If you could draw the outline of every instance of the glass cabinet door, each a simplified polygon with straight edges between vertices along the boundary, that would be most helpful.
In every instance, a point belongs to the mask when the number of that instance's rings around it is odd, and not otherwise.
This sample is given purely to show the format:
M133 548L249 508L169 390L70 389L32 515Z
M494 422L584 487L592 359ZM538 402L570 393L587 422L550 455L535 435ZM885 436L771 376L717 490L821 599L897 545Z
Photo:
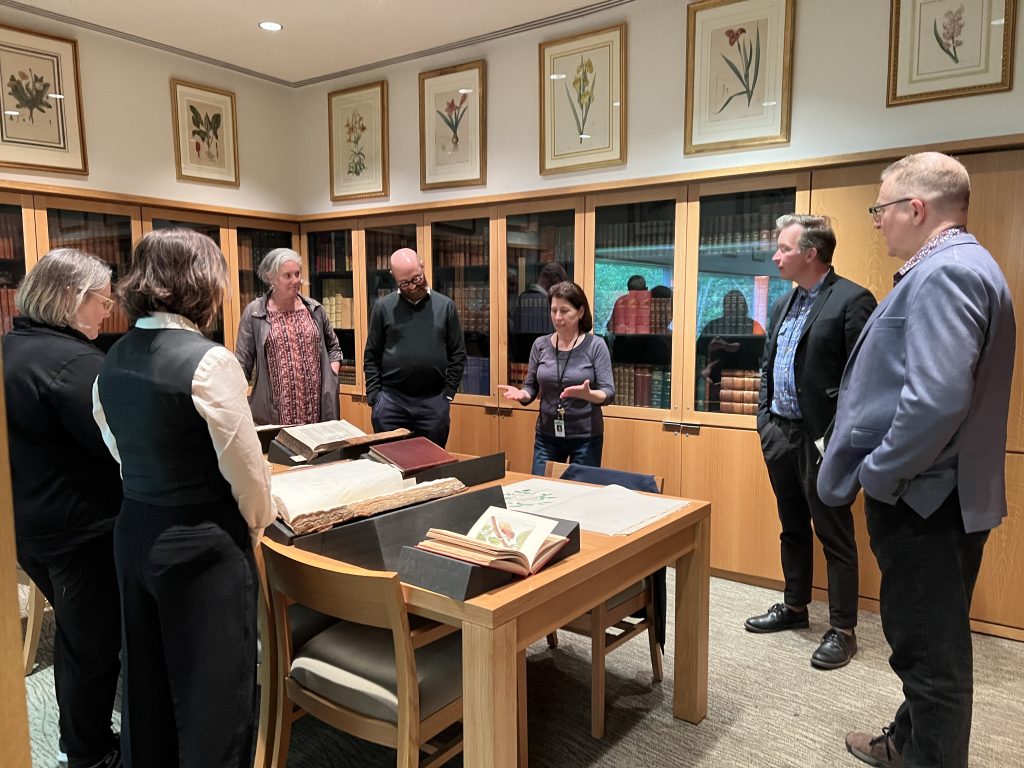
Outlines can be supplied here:
M477 218L455 221L435 222L431 225L432 287L454 300L463 331L467 350L466 366L459 392L476 395L487 395L491 393L490 378L490 289L489 218Z
M417 249L417 228L415 223L365 228L367 311L368 319L377 300L397 289L390 272L390 256L397 250L403 248Z
M506 218L506 240L508 329L508 359L507 382L513 386L521 387L527 371L530 351L536 337L553 332L547 290L559 281L574 280L575 243L575 210L565 210L511 215Z
M354 305L355 300L352 241L352 232L348 230L308 232L307 236L310 290L310 296L321 303L332 323L342 351L343 357L339 374L339 384L355 386L356 382L356 345Z
M152 229L157 230L175 228L184 228L192 230L209 237L223 250L223 245L221 241L221 227L217 224L195 222L166 218L152 218ZM212 326L204 331L209 338L219 343L223 344L225 340L224 325L224 307L222 306L219 310Z
M130 264L133 244L132 217L127 215L48 207L46 211L48 248L74 248L98 257L111 267L111 285L116 285L118 279L126 274ZM99 347L106 350L123 334L129 330L130 324L128 317L119 305L115 305L100 327L100 332L96 342Z
M0 332L5 333L13 327L13 318L18 314L15 304L15 294L18 286L26 274L25 245L23 211L21 205L7 204L0 204Z
M674 285L675 225L676 199L595 207L594 241L595 283L593 298L594 333L605 338L611 353L617 405L666 409L671 405L672 310Z
M266 254L277 248L292 248L292 236L290 232L257 228L237 227L236 232L238 251L239 305L242 310L257 297L265 293L268 287L259 277L258 268L261 261Z
M696 312L695 411L756 415L761 365L765 344L769 310L773 302L792 288L791 282L781 279L772 258L776 248L776 218L796 209L796 188L783 188L700 197Z

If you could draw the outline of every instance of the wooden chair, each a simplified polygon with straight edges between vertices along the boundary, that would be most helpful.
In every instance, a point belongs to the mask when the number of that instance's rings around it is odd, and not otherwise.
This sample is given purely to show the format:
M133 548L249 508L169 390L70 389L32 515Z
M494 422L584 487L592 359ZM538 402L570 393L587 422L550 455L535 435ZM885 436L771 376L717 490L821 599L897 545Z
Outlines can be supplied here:
M462 733L444 743L434 737L462 719L461 638L456 628L408 616L397 573L358 569L324 557L264 540L263 548L270 599L278 673L273 744L275 766L286 766L292 722L305 712L352 735L396 749L398 768L440 766L462 751ZM337 623L309 640L296 650L292 641L293 627L288 604L293 602L338 619Z
M34 669L46 604L46 600L41 591L30 579L25 571L18 567L18 583L27 585L29 589L26 626L23 647L23 667L25 676L30 675Z
M603 738L605 723L605 657L628 641L646 631L648 636L654 681L661 681L663 677L661 650L656 637L656 604L652 577L648 577L609 599L561 628L592 639L592 679L591 702L592 737ZM559 479L570 465L548 461L545 470L545 476ZM664 478L656 476L640 476L653 478L659 493L663 491ZM557 631L547 635L549 647L557 648Z

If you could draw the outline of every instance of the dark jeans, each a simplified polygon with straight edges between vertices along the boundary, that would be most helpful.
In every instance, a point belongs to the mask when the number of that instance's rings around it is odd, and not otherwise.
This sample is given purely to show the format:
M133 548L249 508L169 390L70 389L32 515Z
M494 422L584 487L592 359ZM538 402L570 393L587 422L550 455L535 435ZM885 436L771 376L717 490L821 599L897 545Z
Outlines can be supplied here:
M540 476L544 476L546 461L562 462L568 462L590 466L601 466L603 446L603 434L584 438L559 438L537 431L535 439L532 474Z
M412 436L423 436L440 446L445 447L449 436L450 426L450 402L443 393L433 396L412 396L388 389L382 389L377 400L372 407L371 420L374 431L379 432L402 428L410 429Z
M813 534L817 535L823 546L827 568L830 616L830 624L837 629L851 629L856 626L858 605L858 559L853 520L849 505L834 507L825 505L818 496L816 486L821 455L802 423L772 415L761 430L761 442L767 469L776 498L782 530L780 538L781 559L785 582L784 602L792 606L806 605L811 602L813 573Z
M53 607L56 623L54 650L54 673L61 740L69 757L69 766L87 766L98 762L117 744L110 727L120 668L121 616L111 531L98 538L80 545L68 553L52 557L19 554L19 563Z
M923 519L902 500L892 506L866 496L865 507L871 546L881 570L880 611L883 630L892 651L889 664L902 681L905 700L895 715L891 735L907 766L957 768L967 767L973 703L973 660L969 610L989 531L965 534L957 489L928 519Z
M250 767L256 702L257 585L252 547L245 523L232 499L216 504L186 507L158 507L125 499L115 530L115 554L122 597L124 636L124 665L122 713L122 749L126 768L246 768Z

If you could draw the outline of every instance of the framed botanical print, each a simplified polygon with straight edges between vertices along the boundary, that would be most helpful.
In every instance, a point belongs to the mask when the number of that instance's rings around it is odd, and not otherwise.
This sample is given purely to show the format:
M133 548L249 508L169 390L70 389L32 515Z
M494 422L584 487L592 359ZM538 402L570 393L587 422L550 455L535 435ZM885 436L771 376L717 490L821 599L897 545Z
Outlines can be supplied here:
M1011 89L1012 85L1016 0L892 0L891 9L887 106L958 97Z
M173 126L177 179L235 186L240 184L239 173L235 100L234 93L209 87L172 79L171 84Z
M794 0L700 0L687 6L687 55L684 152L688 154L785 143L789 141L791 108L790 100L793 52Z
M384 80L333 92L328 95L328 112L331 195L332 201L339 201L381 197L389 195L388 116L388 82Z
M539 47L540 71L540 171L542 175L622 164L626 163L626 68L625 23L616 26L566 38L541 43Z
M0 167L38 169L87 175L88 170L76 41L0 25L0 82L2 86L3 118L0 124Z
M420 132L420 189L432 189L486 184L486 63L482 60L467 63L419 74Z

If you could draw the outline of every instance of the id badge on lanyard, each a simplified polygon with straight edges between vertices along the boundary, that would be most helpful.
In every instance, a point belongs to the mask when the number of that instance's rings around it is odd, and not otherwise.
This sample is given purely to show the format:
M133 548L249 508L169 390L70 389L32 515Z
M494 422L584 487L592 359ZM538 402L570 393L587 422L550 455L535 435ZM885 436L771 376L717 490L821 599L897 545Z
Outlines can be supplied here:
M558 408L558 416L553 420L554 433L555 437L562 438L566 436L564 415L565 411L564 407L560 406Z

